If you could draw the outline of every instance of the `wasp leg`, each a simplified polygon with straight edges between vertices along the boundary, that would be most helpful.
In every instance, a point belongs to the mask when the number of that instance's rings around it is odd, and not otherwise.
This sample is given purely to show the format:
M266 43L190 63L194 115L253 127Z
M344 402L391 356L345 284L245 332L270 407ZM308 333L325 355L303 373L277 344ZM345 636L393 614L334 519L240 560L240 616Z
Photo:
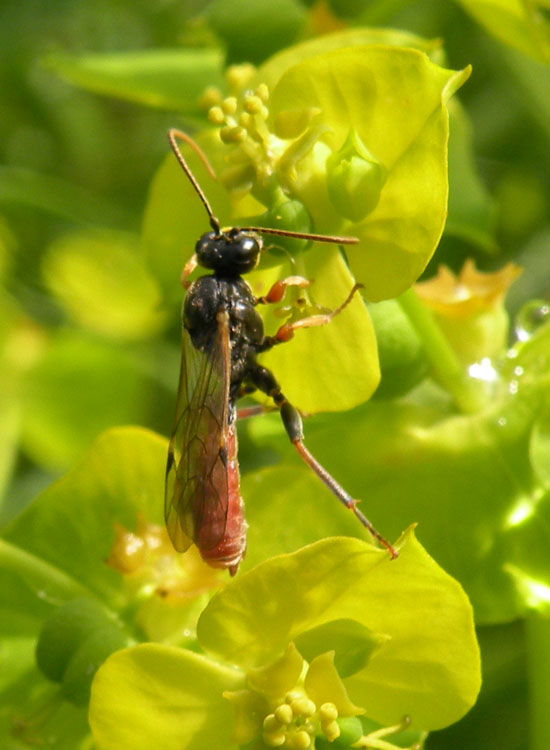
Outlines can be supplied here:
M292 322L283 324L277 331L275 335L270 337L265 337L261 351L264 351L279 343L283 343L293 338L295 329L326 325L336 316L340 314L348 305L357 291L361 288L363 288L363 284L355 284L345 301L337 308L329 313L312 315Z
M265 296L256 298L255 304L267 304L280 302L283 299L287 286L295 286L302 288L309 286L312 281L300 276L290 276L280 280L276 281Z
M360 522L381 545L388 550L393 560L397 557L398 553L392 546L375 528L357 506L358 501L352 498L344 489L314 457L308 450L304 444L303 425L301 416L297 409L287 401L277 381L271 371L258 364L249 373L249 378L257 388L271 397L279 409L286 432L301 458L346 508L352 511Z
M263 414L274 410L275 407L271 406L267 406L264 404L254 404L242 407L237 410L237 419L245 419ZM251 384L242 384L237 394L236 399L237 400L242 397L251 394L257 390L256 386Z
M237 410L237 418L241 420L260 415L265 413L270 410L265 406L261 404L257 404L244 407Z
M185 265L182 271L180 279L181 284L185 290L189 289L191 282L188 281L188 278L191 274L198 266L198 262L197 255L193 254L189 260Z

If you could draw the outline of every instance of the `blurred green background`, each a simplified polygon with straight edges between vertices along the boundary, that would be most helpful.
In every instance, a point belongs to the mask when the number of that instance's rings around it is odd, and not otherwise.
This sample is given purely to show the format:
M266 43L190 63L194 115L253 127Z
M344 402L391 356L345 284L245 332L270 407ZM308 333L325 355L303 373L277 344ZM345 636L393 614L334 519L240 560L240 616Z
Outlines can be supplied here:
M452 217L427 276L443 261L457 271L469 256L487 271L514 259L525 271L507 298L512 316L526 300L550 295L549 146L550 103L548 70L535 53L526 55L519 31L503 40L476 22L465 10L466 3L423 0L335 1L329 6L288 0L281 4L260 3L265 12L262 35L257 23L248 23L243 3L160 0L95 0L86 3L67 0L4 0L0 6L0 308L1 329L0 458L0 521L7 522L43 488L67 469L102 430L116 424L137 423L167 435L171 427L179 353L179 319L176 306L162 307L162 293L154 278L143 270L139 233L149 184L167 150L165 133L169 126L183 124L190 129L200 116L189 107L183 118L164 101L138 102L85 91L57 74L63 56L220 45L229 62L261 61L265 55L309 34L355 25L392 27L443 40L448 67L458 70L472 63L474 73L459 95L470 120L475 162L479 233L460 221L460 197L450 193ZM459 724L430 738L428 748L489 748L526 749L527 698L522 633L525 622L480 628L485 686L479 704ZM245 434L242 453L243 469L273 460L269 453L247 457Z

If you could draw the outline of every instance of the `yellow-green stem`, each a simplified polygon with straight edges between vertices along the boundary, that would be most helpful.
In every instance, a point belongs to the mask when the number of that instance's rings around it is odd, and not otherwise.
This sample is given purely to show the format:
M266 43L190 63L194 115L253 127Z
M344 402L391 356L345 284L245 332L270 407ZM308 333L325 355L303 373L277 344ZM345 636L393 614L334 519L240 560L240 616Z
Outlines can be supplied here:
M416 331L423 345L426 354L430 362L435 379L451 394L456 405L462 412L469 413L478 411L484 403L484 396L481 385L467 375L452 348L431 313L422 303L412 287L397 298L398 302Z

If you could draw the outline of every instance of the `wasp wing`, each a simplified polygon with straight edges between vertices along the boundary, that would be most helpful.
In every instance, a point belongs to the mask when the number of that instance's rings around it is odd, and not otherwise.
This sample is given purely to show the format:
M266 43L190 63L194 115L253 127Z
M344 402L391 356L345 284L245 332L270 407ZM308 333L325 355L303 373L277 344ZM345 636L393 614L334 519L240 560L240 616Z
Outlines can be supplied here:
M219 311L217 322L217 330L205 352L196 349L187 330L183 328L182 341L182 356L175 422L169 448L166 476L165 499L165 520L170 537L176 550L183 552L195 541L201 552L215 547L224 535L228 508L228 480L227 457L230 369L229 321L226 311Z

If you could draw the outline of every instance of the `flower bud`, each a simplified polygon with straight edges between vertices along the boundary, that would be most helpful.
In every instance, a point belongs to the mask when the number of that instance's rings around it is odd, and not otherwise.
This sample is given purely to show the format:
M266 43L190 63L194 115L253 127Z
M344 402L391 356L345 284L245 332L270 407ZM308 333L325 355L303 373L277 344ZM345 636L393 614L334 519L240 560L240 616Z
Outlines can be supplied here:
M336 707L333 703L327 702L322 704L319 710L320 719L324 723L329 723L336 720L338 717L338 711Z
M246 133L244 129L240 126L226 126L221 128L220 133L220 137L222 141L227 144L233 144L238 143L242 141L246 138Z
M237 91L246 88L254 76L256 71L254 66L248 63L237 65L233 65L228 68L226 74L226 80L230 88Z
M303 204L299 201L284 197L278 201L264 214L257 219L258 226L263 226L269 228L287 230L291 232L311 233L311 219L307 210ZM308 241L302 239L282 236L273 238L273 244L284 248L292 253L300 250L304 248Z
M250 114L257 114L261 112L263 108L263 102L258 96L251 94L244 97L243 104L244 111Z
M112 620L99 602L85 597L72 600L60 606L45 623L40 634L36 648L36 659L38 667L47 678L61 684L61 693L65 699L77 706L84 706L89 700L91 682L96 671L109 655L115 651L128 645L130 641L119 625Z
M223 112L227 115L233 115L237 110L238 105L236 97L230 96L223 100L221 104L221 108Z
M281 724L290 724L294 717L292 709L288 704L285 703L280 705L275 709L274 714L277 721Z
M371 154L354 131L350 131L346 141L340 150L329 157L326 164L328 193L335 209L344 217L358 223L376 208L387 176L385 167Z
M225 121L225 115L221 106L215 105L210 108L208 112L208 118L211 123L217 126L222 125Z
M260 83L258 87L256 88L255 93L265 104L269 99L269 90L268 86L264 83Z
M338 719L337 722L340 730L340 734L338 738L340 744L347 746L352 745L360 740L363 735L363 728L360 720L356 717L347 717Z
M220 90L216 87L212 86L208 86L204 91L201 96L199 100L199 104L203 109L207 110L214 106L219 105L222 99L222 95Z
M300 730L292 737L291 742L291 746L293 750L308 750L311 746L311 738L307 731L303 730Z
M509 287L521 272L520 268L511 263L494 272L481 272L476 269L473 261L469 260L456 275L444 266L440 267L436 276L426 281L418 282L415 286L416 292L426 307L432 311L440 327L463 364L468 365L485 357L499 356L507 346L509 321L504 302Z
M296 716L305 717L309 717L313 715L316 710L316 706L314 702L304 696L296 699L291 702L290 706L293 712Z

